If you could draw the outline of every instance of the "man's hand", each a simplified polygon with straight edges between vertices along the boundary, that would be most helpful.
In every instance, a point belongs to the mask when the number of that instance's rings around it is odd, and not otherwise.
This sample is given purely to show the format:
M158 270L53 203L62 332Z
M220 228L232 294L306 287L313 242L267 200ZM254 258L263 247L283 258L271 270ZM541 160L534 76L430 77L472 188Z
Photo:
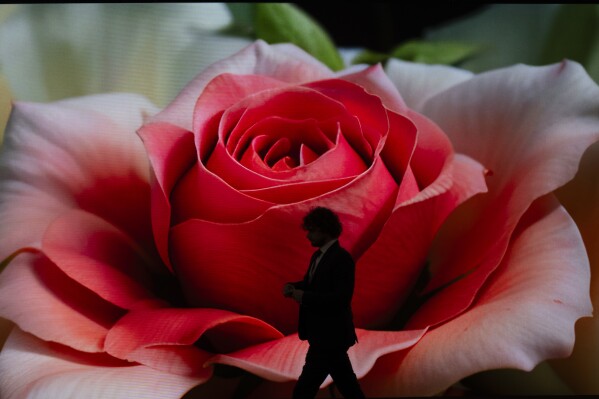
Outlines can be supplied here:
M292 299L301 304L304 292L303 290L295 289L294 289L291 296L292 296Z
M288 298L292 296L293 292L295 289L293 285L289 283L288 283L286 284L285 284L282 290L282 292L283 296Z
M284 297L290 298L301 304L302 299L304 291L302 290L296 289L292 284L288 283L286 284L285 284L282 290L282 293Z

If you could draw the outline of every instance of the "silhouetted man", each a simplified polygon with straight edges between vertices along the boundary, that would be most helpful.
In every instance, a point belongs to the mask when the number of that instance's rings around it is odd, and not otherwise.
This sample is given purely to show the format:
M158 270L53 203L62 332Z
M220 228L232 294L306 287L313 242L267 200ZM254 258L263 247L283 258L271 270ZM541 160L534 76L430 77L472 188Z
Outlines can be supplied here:
M311 210L303 219L303 227L312 246L320 248L313 255L308 269L302 281L286 284L283 288L284 296L292 298L300 304L298 333L301 340L307 340L310 345L302 372L293 392L293 399L311 399L315 397L321 385L330 373L338 389L345 398L360 399L364 397L347 353L348 349L357 342L351 307L351 303L354 287L355 264L350 254L339 245L338 238L343 230L337 214L326 208L318 207Z

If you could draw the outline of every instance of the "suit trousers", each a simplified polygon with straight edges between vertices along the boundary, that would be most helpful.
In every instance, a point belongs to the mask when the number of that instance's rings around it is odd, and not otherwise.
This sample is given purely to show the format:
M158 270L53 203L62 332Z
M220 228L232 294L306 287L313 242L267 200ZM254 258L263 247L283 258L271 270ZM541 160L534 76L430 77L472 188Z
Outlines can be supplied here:
M321 385L329 374L331 376L337 388L344 398L349 399L364 399L365 397L360 387L347 353L348 348L335 348L319 347L311 345L307 353L304 367L293 392L293 399L313 399L316 395Z

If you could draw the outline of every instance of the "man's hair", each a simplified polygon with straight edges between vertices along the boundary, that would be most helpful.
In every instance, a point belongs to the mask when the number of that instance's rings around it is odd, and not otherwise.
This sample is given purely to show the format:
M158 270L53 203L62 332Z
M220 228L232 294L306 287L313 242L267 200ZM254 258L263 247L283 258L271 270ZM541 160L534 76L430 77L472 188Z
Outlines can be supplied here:
M342 225L337 215L330 209L323 207L315 207L310 210L303 219L302 229L307 230L316 228L329 235L334 238L338 238L341 234L342 230Z

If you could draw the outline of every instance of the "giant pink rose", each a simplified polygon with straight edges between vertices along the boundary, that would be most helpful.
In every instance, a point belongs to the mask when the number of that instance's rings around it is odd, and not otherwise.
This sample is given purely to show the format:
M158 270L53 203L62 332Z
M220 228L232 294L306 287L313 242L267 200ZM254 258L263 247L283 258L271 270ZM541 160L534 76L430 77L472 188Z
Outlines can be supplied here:
M104 397L179 398L196 385L195 393L231 395L236 385L221 383L220 370L233 367L264 379L253 391L255 397L286 394L301 371L307 346L296 335L297 306L281 297L282 283L302 277L311 252L300 226L302 215L313 206L325 205L338 212L345 227L341 242L357 259L354 313L360 343L349 350L355 370L369 396L433 395L475 372L497 368L530 369L544 359L567 356L573 347L575 320L590 315L588 260L577 229L551 192L573 178L583 151L599 137L599 90L576 62L542 67L518 66L477 75L450 68L391 62L386 72L380 67L357 67L335 74L295 46L257 43L212 66L196 77L167 108L158 113L141 97L114 94L67 100L49 104L16 103L8 128L1 161L0 212L0 256L7 265L0 276L0 315L17 324L0 355L0 394L3 398Z

